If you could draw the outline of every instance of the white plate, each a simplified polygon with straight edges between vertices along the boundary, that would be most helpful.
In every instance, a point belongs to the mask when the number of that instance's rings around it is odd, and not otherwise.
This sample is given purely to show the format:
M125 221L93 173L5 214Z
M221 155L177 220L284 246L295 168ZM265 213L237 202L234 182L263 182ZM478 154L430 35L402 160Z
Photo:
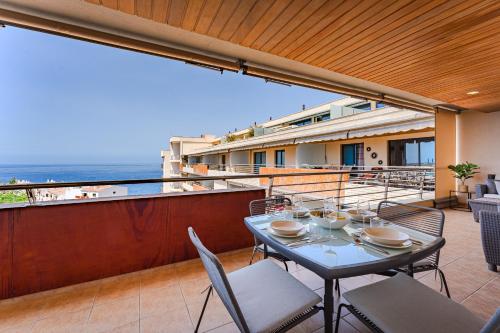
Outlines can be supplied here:
M270 227L268 227L267 232L274 236L285 238L295 238L300 237L306 234L307 232L306 228L305 227L295 235L285 235L279 234Z
M306 218L310 216L310 215L309 211L305 211L307 212L302 212L296 213L298 212L292 212L292 216L295 218Z
M393 228L385 227L369 227L363 229L363 233L374 241L380 244L392 245L393 246L398 246L411 238L409 235Z
M388 245L379 243L375 241L366 235L362 233L361 238L362 240L373 245L374 245L387 248L396 249L405 249L410 248L413 244L411 240L408 240L403 243L400 245Z
M352 221L354 222L358 222L362 223L363 221L363 215L365 218L365 222L369 223L370 222L370 218L375 217L378 215L374 212L370 211L362 211L362 213L357 215L355 214L353 214L348 211L347 213L349 214ZM351 210L349 211L353 211L355 210Z

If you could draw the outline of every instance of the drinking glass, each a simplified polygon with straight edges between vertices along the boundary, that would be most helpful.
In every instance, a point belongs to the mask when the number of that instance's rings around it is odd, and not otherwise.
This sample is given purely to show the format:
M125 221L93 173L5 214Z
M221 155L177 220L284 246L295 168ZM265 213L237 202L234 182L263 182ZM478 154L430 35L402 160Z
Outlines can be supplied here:
M330 238L335 238L332 233L332 224L336 222L337 220L337 213L338 215L336 208L335 200L332 196L332 198L328 198L324 199L323 204L324 202L324 211L323 215L324 221L328 223L329 227L330 234Z
M293 217L298 217L301 215L299 215L302 210L304 210L304 205L302 197L301 197L297 195L293 197L293 208L292 206Z
M370 202L371 201L366 201L362 206L361 212L362 214L363 229L367 227L367 222L371 221L370 220L371 207Z
M373 217L371 218L370 219L370 228L373 228L384 227L384 221L379 217Z

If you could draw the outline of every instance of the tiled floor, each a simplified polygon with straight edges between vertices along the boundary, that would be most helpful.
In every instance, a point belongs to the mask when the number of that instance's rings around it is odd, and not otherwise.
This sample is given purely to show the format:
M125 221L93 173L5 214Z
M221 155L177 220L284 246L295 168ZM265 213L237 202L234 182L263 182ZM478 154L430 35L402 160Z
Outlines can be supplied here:
M210 284L200 262L195 260L173 265L31 295L0 302L0 332L187 332L192 332L202 305L204 295L199 294ZM463 304L482 318L488 318L500 304L500 274L488 271L484 262L480 240L479 225L473 221L470 213L447 210L445 232L447 243L442 251L441 262L450 287L453 299ZM212 297L200 330L217 333L238 331L219 299ZM220 255L226 270L230 271L247 265L250 254L250 248ZM322 295L323 281L310 271L291 264L292 274ZM295 328L292 332L312 332L321 331L323 325L322 312ZM370 275L341 280L341 288L345 291L377 280L382 277ZM341 332L369 332L366 328L351 315L345 315L341 323ZM416 276L420 281L439 290L439 283L432 272Z

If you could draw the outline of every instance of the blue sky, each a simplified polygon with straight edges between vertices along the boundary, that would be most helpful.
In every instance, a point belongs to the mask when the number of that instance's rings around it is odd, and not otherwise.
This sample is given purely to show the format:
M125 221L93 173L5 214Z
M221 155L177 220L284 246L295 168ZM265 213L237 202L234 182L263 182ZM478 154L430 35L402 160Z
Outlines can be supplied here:
M259 122L297 111L302 105L311 106L337 99L339 95L298 87L288 87L233 73L219 73L176 61L11 27L0 29L0 163L93 163L160 162L160 149L167 147L169 137L175 135L198 135L202 133L223 134L230 130L246 128L255 121Z

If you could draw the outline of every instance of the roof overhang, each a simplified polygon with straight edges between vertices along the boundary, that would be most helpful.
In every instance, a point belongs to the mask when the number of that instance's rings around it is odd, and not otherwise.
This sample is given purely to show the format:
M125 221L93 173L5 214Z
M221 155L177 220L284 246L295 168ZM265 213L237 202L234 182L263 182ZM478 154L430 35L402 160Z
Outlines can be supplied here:
M122 48L203 65L213 68L235 71L242 71L246 74L282 82L287 82L308 87L345 94L350 96L381 101L387 104L433 113L437 108L453 110L462 108L446 101L424 96L323 68L268 52L204 34L153 19L140 17L137 7L131 15L121 10L122 0L115 1L116 9L99 6L88 1L72 0L40 0L36 1L24 0L5 0L0 3L0 21L13 25ZM155 12L152 8L149 12L154 17ZM140 3L148 4L150 0L145 0ZM222 1L222 6L230 2Z

